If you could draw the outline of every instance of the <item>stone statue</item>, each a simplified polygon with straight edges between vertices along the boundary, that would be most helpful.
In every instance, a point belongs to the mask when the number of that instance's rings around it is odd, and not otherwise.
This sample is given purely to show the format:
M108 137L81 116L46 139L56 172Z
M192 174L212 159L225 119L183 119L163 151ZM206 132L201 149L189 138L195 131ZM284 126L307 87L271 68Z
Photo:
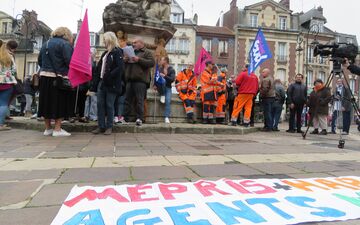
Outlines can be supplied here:
M128 35L124 32L120 30L116 32L116 35L118 39L119 45L122 49L123 48L127 46L128 39Z
M125 18L131 18L144 17L145 13L144 8L145 0L118 0L115 4L111 4L107 7L106 8L104 13L106 13L104 17L107 18L107 17L111 18L115 15Z
M167 51L166 53L165 45L166 43L164 39L162 38L158 40L157 46L155 50L155 59L157 63L160 62L161 58L164 57L168 56Z
M146 14L146 15L148 18L162 21L166 22L170 22L170 8L171 0L147 0L147 4L145 8Z

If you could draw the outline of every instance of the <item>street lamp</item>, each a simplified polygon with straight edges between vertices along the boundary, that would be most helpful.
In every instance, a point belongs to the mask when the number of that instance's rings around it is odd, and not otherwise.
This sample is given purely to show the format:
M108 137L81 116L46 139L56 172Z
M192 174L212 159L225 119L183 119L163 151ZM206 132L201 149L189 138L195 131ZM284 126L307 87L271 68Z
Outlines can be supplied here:
M314 35L314 39L312 42L310 46L312 46L318 44L317 37L317 36L319 33L319 25L315 23L309 27L306 38L306 46L305 53L306 51L305 59L305 63L306 81L306 89L308 86L308 75L309 69L308 71L309 63L309 47L308 40L309 42L309 37L310 33L313 37Z
M311 44L311 46L318 44L317 37L317 36L319 33L319 25L315 23L309 27L306 38L305 58L305 67L306 77L305 82L306 90L308 90L308 82L309 76L308 78L309 72L308 68L309 66L309 46L308 42L310 33L314 38L312 39L314 39ZM306 123L308 123L307 119L305 119L305 126L309 125Z
M22 14L18 14L15 18L15 24L16 22L18 29L13 33L20 36L24 36L23 29L24 27L25 29L25 46L24 61L23 80L25 80L26 73L27 59L28 46L28 42L31 42L32 45L37 42L33 39L34 32L37 28L38 24L30 19L29 16ZM29 37L30 33L32 35Z
M303 41L303 36L302 32L300 32L297 37L297 45L296 52L298 52L298 69L297 73L300 73L300 67L301 63L300 65L301 61L300 63L301 56L301 52L305 49L302 48L302 44L304 40Z

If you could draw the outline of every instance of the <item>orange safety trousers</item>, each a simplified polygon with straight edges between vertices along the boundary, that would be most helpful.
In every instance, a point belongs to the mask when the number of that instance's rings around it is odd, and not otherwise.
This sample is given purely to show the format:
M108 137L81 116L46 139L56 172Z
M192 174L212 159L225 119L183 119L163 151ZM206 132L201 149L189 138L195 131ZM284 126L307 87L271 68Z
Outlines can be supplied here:
M217 102L215 101L204 101L203 104L203 119L214 119L214 115L216 108Z
M216 112L215 114L216 118L225 118L226 104L226 96L227 95L223 94L219 96L217 100L217 105Z
M243 109L245 107L244 119L244 123L249 123L250 121L252 107L254 94L238 94L238 95L235 99L234 103L233 110L231 117L231 121L237 121L239 114Z

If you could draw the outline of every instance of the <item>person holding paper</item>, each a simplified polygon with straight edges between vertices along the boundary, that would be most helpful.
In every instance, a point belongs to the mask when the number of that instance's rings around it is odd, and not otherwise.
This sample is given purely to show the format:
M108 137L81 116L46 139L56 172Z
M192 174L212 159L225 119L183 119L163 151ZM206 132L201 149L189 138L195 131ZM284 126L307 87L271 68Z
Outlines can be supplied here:
M145 43L141 37L135 37L133 41L133 45L135 56L129 58L127 55L125 58L125 79L126 83L125 102L125 112L124 117L126 122L127 120L128 122L131 111L131 106L135 99L136 104L135 108L136 114L136 125L141 126L144 119L144 101L147 89L150 87L151 72L151 68L155 65L155 61L152 52L145 47Z

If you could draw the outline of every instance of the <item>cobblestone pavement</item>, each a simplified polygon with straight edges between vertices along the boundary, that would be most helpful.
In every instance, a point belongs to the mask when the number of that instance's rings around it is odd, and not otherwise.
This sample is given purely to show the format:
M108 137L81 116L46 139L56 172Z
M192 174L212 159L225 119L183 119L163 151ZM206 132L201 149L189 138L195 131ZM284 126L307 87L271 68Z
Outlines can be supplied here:
M206 179L215 180L223 177L232 178L297 178L343 176L349 175L360 176L360 135L354 129L351 135L346 137L345 149L337 149L339 135L315 136L310 134L305 141L299 134L288 134L283 131L275 133L264 133L260 132L244 135L222 135L184 134L125 134L119 133L108 136L101 135L97 136L87 133L74 133L70 138L60 138L44 137L39 131L19 130L0 132L0 225L43 225L50 224L72 187L76 184L80 186L86 185L101 186L113 184L186 181L195 181L199 179ZM307 223L307 225L333 225L337 224L360 225L360 220L342 222Z

